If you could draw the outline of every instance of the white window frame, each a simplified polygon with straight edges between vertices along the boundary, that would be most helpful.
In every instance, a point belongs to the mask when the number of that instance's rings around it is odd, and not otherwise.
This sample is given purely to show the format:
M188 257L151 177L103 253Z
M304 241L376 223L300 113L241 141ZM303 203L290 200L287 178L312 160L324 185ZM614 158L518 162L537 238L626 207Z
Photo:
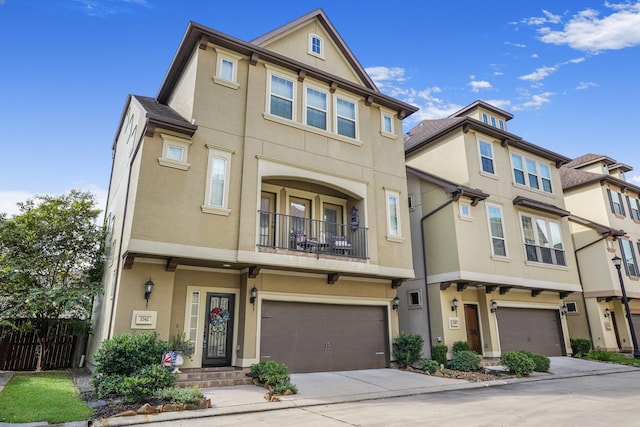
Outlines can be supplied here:
M639 268L635 252L634 245L632 241L628 239L620 238L620 246L622 262L627 276L632 277L640 277ZM628 245L628 250L624 248L626 242ZM630 269L631 264L633 267L633 273Z
M628 194L626 194L629 210L629 215L632 220L636 221L640 221L640 200L636 197L634 197Z
M611 211L614 215L619 216L625 217L626 215L623 202L622 193L618 191L611 188L607 188L610 203L610 207ZM616 212L616 207L618 208Z
M381 134L386 137L393 138L391 139L396 139L394 119L395 114L389 111L380 108L381 114ZM389 130L386 129L387 119L389 124Z
M464 220L469 221L473 220L473 216L471 214L471 205L470 203L465 201L466 202L459 202L459 211L460 219Z
M335 93L333 99L333 105L334 111L333 118L334 132L342 137L355 140L359 140L358 101L355 99L345 95ZM339 116L338 111L338 101L341 100L350 103L354 105L354 117L352 118L344 116ZM354 136L346 135L339 133L338 120L340 118L354 122Z
M158 159L158 163L162 166L174 168L182 170L188 170L190 166L188 160L189 148L193 141L171 135L161 133L160 135L163 141L162 154ZM169 153L172 147L182 150L182 156L180 160L174 159L169 157Z
M504 214L502 206L496 204L490 203L486 203L486 207L488 228L490 241L490 245L492 257L497 258L504 259L508 258L509 254L506 233L506 229L504 219ZM493 234L493 230L491 224L491 216L490 209L497 209L499 213L500 220L500 224L502 231L502 236L498 236ZM495 251L494 239L496 240L500 240L503 242L505 254L497 254Z
M510 157L512 172L512 177L514 185L524 187L530 190L546 194L554 194L551 173L551 167L547 164L522 155L522 154L511 152ZM524 183L517 182L516 177L516 170L522 173ZM522 169L516 167L514 161L514 157L517 157L520 161L522 165ZM530 184L534 176L539 188L531 186ZM544 184L546 180L551 191L546 191ZM543 172L545 170L549 172L547 178ZM530 162L534 165L531 171Z
M324 131L329 131L329 126L331 115L330 108L331 102L331 98L330 94L323 90L317 87L310 85L305 85L303 93L304 93L304 121L305 125ZM319 108L308 104L308 90L312 90L320 93L325 96L326 109L324 110L325 116L325 126L326 127L322 128L309 124L307 120L308 120L307 110L310 108L319 111L324 111Z
M486 113L482 113L482 121L486 124L488 125L489 123L489 119L487 114Z
M527 264L531 264L557 267L565 269L568 265L567 252L565 248L562 232L562 228L560 222L546 218L529 214L520 213L520 227L524 252L524 258ZM537 221L544 221L547 234L550 240L548 246L543 246L539 240L539 235L537 231ZM527 243L525 234L523 218L531 218L531 220L534 243ZM551 224L557 225L558 235L560 241L561 249L555 248L556 242L551 240L554 238ZM527 253L527 245L535 247L536 251L536 260L529 260ZM542 249L549 249L551 258L554 262L547 263L543 261L543 257ZM561 251L564 262L563 264L559 263L556 251Z
M208 144L206 144L208 151L208 162L206 178L205 195L204 204L201 206L202 212L207 213L227 216L230 214L229 203L231 161L234 151ZM226 163L224 185L221 206L213 205L210 203L213 189L211 180L212 180L213 167L215 159L223 159Z
M492 176L496 176L496 167L493 147L493 143L489 141L481 139L478 139L477 145L478 149L479 158L480 166L480 170L482 174L486 174ZM491 172L484 170L483 158L489 159L491 161L491 165L494 172ZM486 144L490 148L491 152L490 157L482 154L482 144Z
M237 80L239 62L242 58L241 56L234 54L227 50L216 47L215 49L217 58L216 59L216 73L212 80L216 83L233 89L239 89L238 78ZM233 65L232 73L232 78L230 79L222 76L223 68L222 64L225 60Z
M297 119L296 115L297 105L297 92L298 88L296 83L298 78L290 74L273 69L271 67L267 67L268 71L267 78L267 92L265 110L267 114L280 120L293 121L294 123ZM293 90L292 89L291 108L291 119L275 114L271 113L271 97L274 96L284 99L288 99L272 93L272 79L275 77L291 82Z
M321 59L324 59L324 42L323 38L316 34L310 33L309 36L308 50L308 54L317 57ZM319 41L319 52L315 52L314 49L314 39Z
M401 214L402 210L400 206L401 201L400 192L396 190L384 188L387 230L386 239L392 241L403 241L401 223ZM395 209L393 209L391 199L395 200ZM397 223L393 224L393 219L395 217Z
M499 124L499 128L502 130L506 130L505 126L505 122L502 120L498 120Z

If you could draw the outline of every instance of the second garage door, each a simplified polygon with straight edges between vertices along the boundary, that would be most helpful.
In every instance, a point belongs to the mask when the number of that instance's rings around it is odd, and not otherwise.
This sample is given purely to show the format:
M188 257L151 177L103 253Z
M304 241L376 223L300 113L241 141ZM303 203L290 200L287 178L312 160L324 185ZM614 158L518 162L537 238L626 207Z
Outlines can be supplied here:
M557 310L500 307L496 313L498 321L498 330L502 353L509 351L527 350L547 356L564 356L565 348L559 316Z
M378 306L360 306L270 301L263 301L261 318L260 361L271 360L286 364L291 373L349 370L383 368L388 366L389 357L386 307Z

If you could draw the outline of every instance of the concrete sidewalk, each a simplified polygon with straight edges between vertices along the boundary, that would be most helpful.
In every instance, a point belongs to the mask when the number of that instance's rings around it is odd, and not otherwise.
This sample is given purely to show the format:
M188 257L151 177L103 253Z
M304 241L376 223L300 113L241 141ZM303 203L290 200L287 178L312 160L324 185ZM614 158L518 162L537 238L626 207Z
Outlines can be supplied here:
M637 367L613 364L566 357L552 357L550 373L535 373L528 377L520 378L513 378L473 383L462 380L449 379L392 369L386 369L300 374L292 374L291 379L298 389L298 394L289 396L281 396L279 402L267 402L264 397L267 389L257 386L239 386L207 388L201 390L212 402L213 408L202 410L177 412L108 419L103 422L99 421L95 425L121 426L175 420L182 420L242 413L278 410L282 409L397 397L464 389L489 387L514 383L636 371Z

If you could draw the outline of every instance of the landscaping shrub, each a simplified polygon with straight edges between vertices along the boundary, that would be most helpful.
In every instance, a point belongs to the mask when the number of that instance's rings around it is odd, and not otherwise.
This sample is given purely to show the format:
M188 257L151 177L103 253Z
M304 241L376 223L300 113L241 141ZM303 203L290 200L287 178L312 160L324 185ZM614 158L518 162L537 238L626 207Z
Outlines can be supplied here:
M437 344L432 346L431 353L432 359L445 366L447 365L447 346L444 344Z
M474 371L480 369L481 356L474 352L466 350L462 350L454 354L450 362L449 363L449 367L452 369L462 371Z
M546 356L534 353L530 351L523 350L519 352L526 355L533 360L535 366L534 367L534 372L548 372L550 367L550 359Z
M173 378L167 369L163 368L160 364L157 364L144 367L134 375L125 377L119 394L124 397L126 401L133 402L138 402L150 396L154 396L155 390L173 386Z
M198 388L194 386L193 388L180 388L168 387L156 390L153 395L163 400L179 403L188 403L193 404L199 401L199 399L203 398L204 396Z
M419 368L424 371L429 373L430 374L434 374L438 369L440 365L441 364L437 361L432 359L423 359L418 362L418 364Z
M467 341L455 341L452 346L452 352L454 355L459 352L462 351L470 351L470 349L469 345Z
M501 364L509 368L509 370L518 376L526 376L530 374L534 371L535 365L534 361L530 357L525 354L521 352L506 352L500 357Z
M585 358L592 360L605 361L610 361L614 359L614 353L606 351L600 350L593 350L588 352L585 356Z
M270 386L276 394L283 394L287 389L291 390L294 394L297 393L297 389L295 385L291 383L288 368L283 364L273 361L266 361L255 364L250 367L250 376L263 385Z
M574 357L583 357L588 354L591 349L591 340L584 338L571 338L570 340L572 351Z
M406 368L421 359L422 355L422 350L424 343L424 339L418 334L407 334L401 333L393 342L393 357L401 368Z
M103 341L100 347L95 354L96 368L94 374L101 375L131 375L146 366L160 363L163 351L168 349L168 343L158 339L156 333L134 334L123 334L117 335L110 339Z

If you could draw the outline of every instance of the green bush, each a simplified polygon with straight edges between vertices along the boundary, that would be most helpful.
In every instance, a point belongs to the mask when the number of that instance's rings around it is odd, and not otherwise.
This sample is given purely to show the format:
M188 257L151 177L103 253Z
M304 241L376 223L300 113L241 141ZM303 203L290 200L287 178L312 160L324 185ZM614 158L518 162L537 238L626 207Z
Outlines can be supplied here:
M535 365L534 361L530 357L525 354L521 352L513 352L506 352L501 356L500 361L502 365L507 367L512 372L518 376L526 376L530 374L534 371Z
M530 351L523 350L519 352L526 355L533 360L534 364L534 372L548 372L550 368L550 359L546 356L534 353Z
M583 357L588 354L591 349L591 340L584 338L571 338L570 340L573 356L574 357Z
M283 394L288 389L295 394L297 393L297 389L295 385L291 383L288 368L283 364L273 361L266 361L255 364L250 367L250 376L263 385L270 386L276 394Z
M418 362L418 364L419 368L424 371L429 373L430 374L434 374L439 368L440 364L438 361L431 359L423 359Z
M156 390L169 387L173 385L173 379L169 371L158 364L144 367L133 376L124 377L122 387L120 393L126 401L133 402L138 402L150 396L153 396Z
M445 366L447 365L447 346L444 344L437 344L432 346L431 353L432 359Z
M470 349L469 345L467 341L455 341L452 346L452 352L454 355L459 352L464 351L470 351Z
M453 355L451 360L449 363L449 367L452 369L462 371L474 371L480 368L481 357L476 352L465 350L463 350L458 352Z
M146 366L160 363L163 351L168 349L168 343L158 339L156 333L134 334L128 334L124 333L107 340L103 341L100 347L95 354L96 367L94 373L96 375L131 375Z
M406 368L421 359L422 355L422 350L424 343L424 339L418 334L407 334L401 333L393 342L393 357L401 368Z
M168 387L156 390L153 395L163 400L179 403L188 403L192 404L197 402L205 396L202 393L198 388L194 386L193 388L180 388Z
M588 352L585 356L585 358L592 360L605 361L610 361L614 359L614 353L606 351L600 350L593 350Z

